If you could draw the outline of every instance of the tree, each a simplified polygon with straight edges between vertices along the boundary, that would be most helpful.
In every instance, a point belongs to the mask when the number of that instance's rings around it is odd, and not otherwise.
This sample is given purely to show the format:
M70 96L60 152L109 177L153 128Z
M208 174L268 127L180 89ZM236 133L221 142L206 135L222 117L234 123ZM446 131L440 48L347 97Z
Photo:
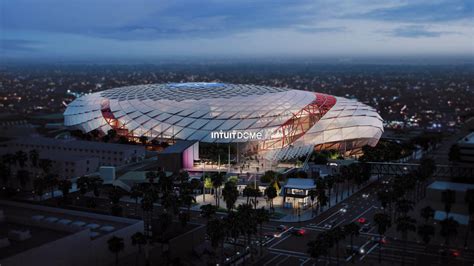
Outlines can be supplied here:
M404 216L406 216L409 211L413 210L413 205L415 204L411 201L406 199L399 199L396 203L396 209L397 213L401 213Z
M201 211L201 216L208 219L212 217L216 213L217 209L217 207L211 204L205 204L207 205L203 205L200 207Z
M382 239L382 238L386 232L391 226L391 217L388 215L384 213L376 213L374 216L374 222L377 226L377 231L379 235L379 238ZM379 243L379 254L378 258L380 264L381 261L381 243Z
M448 156L449 157L449 161L454 162L455 162L459 161L461 156L460 149L459 145L457 144L453 144L450 148Z
M38 151L34 149L29 151L29 159L34 167L38 167L39 155Z
M216 219L218 218L208 221L207 226L207 235L208 235L211 242L211 246L215 249L216 258L217 256L217 250L221 244L221 242L223 246L223 242L225 237L225 226L224 222L220 219ZM223 259L221 255L221 260Z
M230 181L229 181L225 183L224 188L222 191L222 195L224 200L226 204L226 206L229 212L233 209L234 205L238 198L239 194L239 193L234 182Z
M45 177L46 184L47 186L50 190L51 194L51 198L54 198L54 192L56 188L58 185L59 179L58 181L58 176L55 174L46 174Z
M459 226L459 223L451 217L449 217L440 222L441 228L440 233L445 239L445 245L447 246L449 245L449 241L452 235L456 236L458 232L457 230Z
M446 216L447 219L449 216L449 214L451 210L452 204L456 203L455 202L455 191L453 190L447 189L442 192L442 197L441 199L444 204L445 208Z
M135 201L135 214L137 214L138 205L138 201L142 196L143 198L143 191L141 186L137 184L133 185L130 192L130 198L134 199Z
M250 202L250 197L252 197L254 189L249 183L244 189L243 192L243 196L245 196L247 198L246 203L247 204L251 203Z
M28 159L28 156L24 151L20 150L15 153L15 158L21 168L23 168L25 165Z
M312 189L308 191L308 194L311 200L311 206L312 212L312 216L314 216L314 202L315 200L318 196L318 191L314 189Z
M263 223L268 222L269 222L270 216L268 211L263 207L261 208L256 210L256 216L255 214L256 221L259 226L260 240L260 254L262 254L263 240L263 228L262 230Z
M118 255L124 248L124 244L123 239L115 236L113 236L107 241L109 250L113 253L115 254L115 265L118 265Z
M107 136L112 140L114 140L115 139L117 135L117 131L115 129L111 129L107 131Z
M331 237L327 232L323 232L318 235L315 240L308 242L308 248L307 253L313 258L317 259L322 256L328 256L330 248L332 248L333 244L332 238Z
M403 253L407 254L406 253L407 240L408 232L412 231L412 232L416 231L416 220L410 217L405 215L398 218L397 217L396 223L397 225L396 230L401 233L401 236L404 241ZM404 265L404 261L405 257L404 255L402 258L402 265Z
M264 192L265 195L270 202L270 208L273 212L274 211L273 202L275 197L276 199L277 195L277 191L275 187L271 185L267 187Z
M420 210L420 216L425 219L425 223L429 223L427 222L434 217L435 211L434 209L429 206L426 206Z
M138 255L141 254L142 250L142 246L146 244L147 243L147 239L145 235L141 232L137 232L131 236L132 244L133 246L137 246L138 250L135 261L135 265L138 266Z
M62 193L63 200L66 202L71 188L72 188L72 182L70 180L64 179L60 181L59 180L58 186Z
M148 141L148 137L146 136L141 136L140 135L139 140L143 145L147 145L146 144Z
M40 199L41 200L43 195L46 188L46 182L44 178L40 176L40 177L35 178L33 181L33 186L34 192Z
M222 185L224 181L224 173L213 173L211 176L211 180L214 188L215 190L215 196L216 206L219 207L219 189Z
M465 194L465 203L467 203L468 207L469 220L468 223L468 229L465 237L465 241L464 246L467 247L468 245L469 234L473 227L472 221L473 223L474 207L474 189L468 189Z
M119 216L123 215L122 214L122 207L119 205L121 197L125 194L120 190L120 189L114 186L108 192L108 197L110 200L112 205L111 208L112 215Z
M49 174L50 171L52 167L52 161L48 159L40 159L39 162L39 166L45 174Z
M329 235L330 234L336 249L336 255L337 265L339 265L339 242L344 239L345 239L345 233L343 229L340 229L342 228L338 226L333 228L329 231Z
M358 236L360 231L360 227L357 223L353 222L350 223L345 225L344 224L343 230L345 234L350 236L350 240L351 250L353 247L353 238L354 236ZM352 263L354 263L354 257L352 257Z
M22 189L26 189L27 182L28 182L30 178L30 174L29 171L25 170L18 170L16 176L19 182Z
M418 226L417 232L418 234L422 239L426 246L430 242L431 238L435 233L435 229L432 225L425 223L425 224Z

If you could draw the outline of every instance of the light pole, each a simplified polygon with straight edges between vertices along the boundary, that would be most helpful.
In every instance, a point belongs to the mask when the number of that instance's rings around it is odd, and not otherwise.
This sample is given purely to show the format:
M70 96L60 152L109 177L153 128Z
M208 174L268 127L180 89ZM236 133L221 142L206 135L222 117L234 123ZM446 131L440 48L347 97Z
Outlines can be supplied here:
M203 204L205 201L205 191L206 193L205 188L205 174L204 167L204 163L203 160L201 164L202 166L202 174L203 190Z

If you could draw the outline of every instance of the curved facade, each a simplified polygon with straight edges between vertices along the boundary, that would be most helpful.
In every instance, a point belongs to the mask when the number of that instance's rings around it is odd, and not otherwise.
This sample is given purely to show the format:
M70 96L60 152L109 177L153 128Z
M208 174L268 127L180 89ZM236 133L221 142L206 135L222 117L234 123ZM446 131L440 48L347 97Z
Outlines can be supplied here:
M280 160L303 156L315 149L338 149L349 154L357 151L364 145L376 145L383 131L382 119L374 109L357 101L314 92L264 86L215 83L170 83L164 84L142 85L116 88L79 97L69 105L64 114L66 126L76 128L86 132L96 129L105 133L110 129L115 129L119 135L131 137L147 136L148 138L193 140L212 143L245 143L247 147L263 155L270 160Z

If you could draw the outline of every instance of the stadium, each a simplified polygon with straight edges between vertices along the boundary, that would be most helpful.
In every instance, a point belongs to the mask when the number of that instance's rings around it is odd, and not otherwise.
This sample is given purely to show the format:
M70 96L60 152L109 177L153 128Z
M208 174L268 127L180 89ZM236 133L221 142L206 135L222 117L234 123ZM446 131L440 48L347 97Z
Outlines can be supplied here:
M132 86L116 88L81 96L69 104L64 114L65 125L86 133L95 130L105 134L111 129L116 130L117 134L133 140L145 135L148 140L156 139L174 142L178 140L193 141L200 143L220 143L228 145L236 145L247 154L255 154L273 162L306 156L316 150L336 150L347 156L359 154L364 145L375 146L383 132L383 120L373 108L355 100L314 92L266 86L216 83L170 83Z

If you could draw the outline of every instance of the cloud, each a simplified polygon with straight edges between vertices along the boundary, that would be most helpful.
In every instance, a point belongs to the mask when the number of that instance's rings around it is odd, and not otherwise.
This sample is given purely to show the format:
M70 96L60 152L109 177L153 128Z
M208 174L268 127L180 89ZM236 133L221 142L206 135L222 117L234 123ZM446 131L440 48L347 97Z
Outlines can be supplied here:
M473 16L473 9L474 3L473 1L459 0L450 0L438 1L432 0L434 1L411 1L401 5L392 7L380 8L364 13L360 13L357 15L353 15L353 17L385 21L412 22L441 22L461 20L466 19L471 20Z
M31 52L39 50L36 46L40 43L36 41L17 39L2 39L4 40L0 40L0 50L6 51L27 52Z
M346 32L348 28L340 26L338 27L300 27L296 28L296 30L301 32L308 33L335 33Z
M437 31L429 30L426 26L418 25L409 25L407 26L399 27L392 30L388 32L388 34L395 37L413 38L432 37L430 38L439 37L445 34L452 34L455 32Z

